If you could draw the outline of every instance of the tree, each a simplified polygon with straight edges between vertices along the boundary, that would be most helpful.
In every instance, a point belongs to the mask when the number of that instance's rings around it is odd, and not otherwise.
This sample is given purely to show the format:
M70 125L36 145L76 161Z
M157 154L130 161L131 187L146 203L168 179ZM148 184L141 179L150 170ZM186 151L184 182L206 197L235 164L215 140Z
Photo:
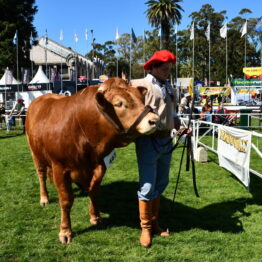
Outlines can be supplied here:
M180 21L182 17L181 12L182 11L184 11L182 7L177 3L182 2L182 0L150 0L145 3L149 6L148 7L146 14L149 22L152 26L157 28L161 30L161 39L163 39L163 49L168 49L169 47L171 29L174 25L175 23L180 25Z
M216 12L212 6L208 4L204 4L198 12L191 13L190 16L194 22L195 28L194 40L195 44L195 61L194 68L195 76L203 80L208 78L208 73L209 43L205 35L208 24L210 22L210 34L211 56L211 80L221 81L222 86L226 81L226 73L225 69L226 61L226 45L225 39L221 38L220 34L220 30L226 18L226 11ZM238 16L227 22L227 45L228 67L228 76L232 75L234 78L239 77L243 77L242 69L244 65L244 50L245 38L241 36L240 29L243 25L245 21L245 18ZM179 71L179 76L189 76L191 73L186 71L191 69L188 62L188 61L192 61L192 55L193 41L189 41L190 33L190 29L178 32ZM256 48L258 41L257 34L251 32L255 25L253 19L249 19L248 27L249 25L246 47L247 45L247 66L257 66L259 56ZM242 9L239 14L244 15L251 12L249 9ZM252 42L256 43L255 46Z
M37 35L36 30L32 23L34 16L37 11L37 7L35 4L35 0L0 0L0 71L3 71L7 67L16 72L16 47L12 43L16 30L18 30L18 41L19 67L30 67L30 63L29 54L30 46L29 42L31 34L35 38Z

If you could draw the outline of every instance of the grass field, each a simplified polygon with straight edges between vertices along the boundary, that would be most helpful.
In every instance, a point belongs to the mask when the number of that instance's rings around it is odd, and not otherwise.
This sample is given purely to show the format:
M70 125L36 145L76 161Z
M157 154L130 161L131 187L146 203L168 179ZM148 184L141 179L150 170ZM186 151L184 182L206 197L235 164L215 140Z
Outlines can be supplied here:
M39 204L39 193L38 182L25 137L20 130L10 132L7 137L5 132L0 133L0 261L6 262L27 261L37 262L62 261L74 262L105 261L142 262L146 261L155 262L165 261L180 262L204 262L229 261L236 262L241 261L262 262L262 180L251 175L251 188L249 192L227 171L219 167L216 155L209 153L209 162L202 164L196 163L197 175L197 181L200 198L196 198L193 191L191 173L183 170L174 206L172 201L178 166L181 152L181 148L174 152L170 176L170 183L162 199L160 221L162 226L168 227L172 235L168 238L154 237L152 248L146 249L139 246L139 224L136 192L137 188L137 169L134 148L134 143L125 148L117 149L117 160L109 169L103 181L101 203L102 216L104 220L103 225L96 227L90 225L87 212L88 204L88 198L74 185L75 199L71 214L74 235L73 242L69 245L62 245L58 240L58 235L60 219L60 211L56 189L53 185L48 184L50 195L50 205L42 208ZM261 161L252 158L252 165L258 165Z

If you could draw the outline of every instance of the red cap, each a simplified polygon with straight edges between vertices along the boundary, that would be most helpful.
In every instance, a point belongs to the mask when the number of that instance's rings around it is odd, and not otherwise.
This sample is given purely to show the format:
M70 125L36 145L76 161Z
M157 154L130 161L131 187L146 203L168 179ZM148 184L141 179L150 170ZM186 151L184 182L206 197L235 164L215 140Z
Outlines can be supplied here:
M21 98L17 99L17 102L23 102L25 101Z
M150 66L153 64L164 62L172 62L170 63L175 64L176 62L176 57L170 51L166 50L159 50L161 51L156 51L153 55L144 65L144 70L150 70Z

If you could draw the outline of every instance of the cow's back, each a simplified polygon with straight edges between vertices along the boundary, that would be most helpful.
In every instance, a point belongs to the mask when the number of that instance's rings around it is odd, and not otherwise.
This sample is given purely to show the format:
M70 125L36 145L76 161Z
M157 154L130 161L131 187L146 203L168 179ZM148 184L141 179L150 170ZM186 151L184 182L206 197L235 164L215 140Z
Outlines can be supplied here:
M90 107L94 108L92 100L92 90L85 89L82 96L78 94L70 97L54 94L47 94L37 98L29 105L26 122L26 131L29 145L33 154L42 162L51 166L51 160L67 163L71 165L77 165L77 160L82 158L83 155L87 149L87 145L80 141L83 135L77 119L77 114L84 101L89 100Z

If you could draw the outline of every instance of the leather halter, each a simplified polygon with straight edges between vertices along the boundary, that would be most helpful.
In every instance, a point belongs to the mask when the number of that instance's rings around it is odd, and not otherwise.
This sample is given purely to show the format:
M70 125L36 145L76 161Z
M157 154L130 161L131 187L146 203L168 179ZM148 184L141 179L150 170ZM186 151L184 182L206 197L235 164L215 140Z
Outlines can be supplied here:
M144 110L138 117L132 125L127 129L124 128L121 122L115 112L115 110L111 110L111 113L112 113L114 117L110 116L103 108L98 105L97 106L99 110L105 118L119 133L124 134L129 134L136 130L135 129L136 127L149 112L153 112L153 110L151 106L148 106L150 105L145 106ZM111 109L114 107L112 105L112 107Z

